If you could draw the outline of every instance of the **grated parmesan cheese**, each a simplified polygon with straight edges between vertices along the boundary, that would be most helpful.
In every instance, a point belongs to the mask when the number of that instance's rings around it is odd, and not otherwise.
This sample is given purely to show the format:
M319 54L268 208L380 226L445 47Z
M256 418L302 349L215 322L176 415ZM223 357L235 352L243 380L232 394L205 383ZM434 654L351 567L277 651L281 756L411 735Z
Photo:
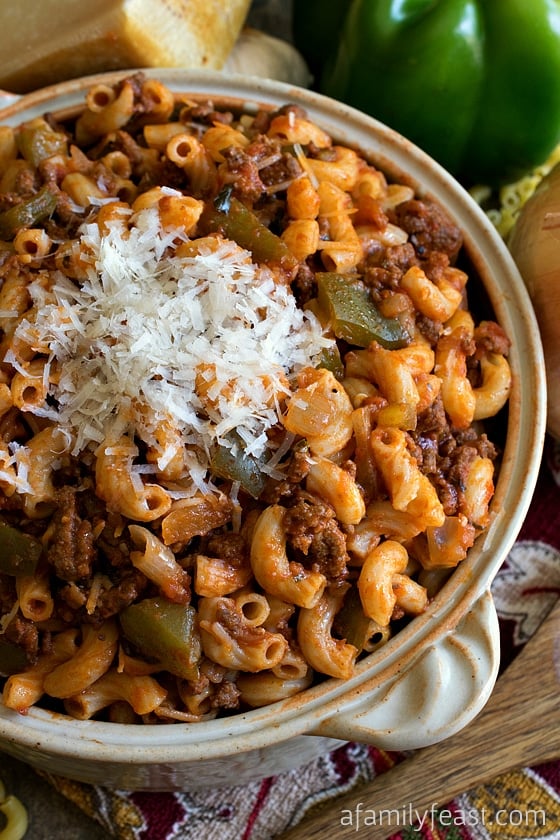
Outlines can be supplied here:
M49 378L49 403L31 410L36 414L48 418L71 435L73 456L127 433L137 435L149 445L157 444L156 432L161 423L168 423L179 432L181 444L188 448L188 477L193 487L209 489L210 450L215 443L231 447L229 435L234 429L249 453L276 461L267 431L279 421L278 397L287 392L286 378L315 361L323 349L331 345L315 316L299 309L289 288L276 282L269 268L253 264L250 253L230 241L217 239L216 249L185 258L173 252L181 233L161 229L157 208L149 208L132 215L128 211L111 221L103 235L95 223L84 223L80 230L80 254L87 263L87 277L79 286L57 271L48 285L40 274L29 288L34 305L34 320L22 319L14 334L37 348L49 347L47 370L57 367L57 375ZM197 370L204 373L209 390L203 399L195 390ZM174 453L162 448L157 466L162 470ZM21 368L11 353L5 360Z

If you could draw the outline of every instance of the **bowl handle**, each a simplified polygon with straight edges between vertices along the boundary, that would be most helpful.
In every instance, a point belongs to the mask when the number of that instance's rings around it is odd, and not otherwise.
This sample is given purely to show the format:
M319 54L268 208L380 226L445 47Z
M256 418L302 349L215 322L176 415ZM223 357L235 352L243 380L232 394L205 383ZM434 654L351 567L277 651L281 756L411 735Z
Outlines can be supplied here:
M497 676L500 654L498 617L491 594L487 590L454 628L438 639L414 660L411 666L371 692L361 690L354 695L355 699L335 715L324 720L312 734L371 744L383 749L399 751L422 748L445 739L461 729L475 717L489 698Z

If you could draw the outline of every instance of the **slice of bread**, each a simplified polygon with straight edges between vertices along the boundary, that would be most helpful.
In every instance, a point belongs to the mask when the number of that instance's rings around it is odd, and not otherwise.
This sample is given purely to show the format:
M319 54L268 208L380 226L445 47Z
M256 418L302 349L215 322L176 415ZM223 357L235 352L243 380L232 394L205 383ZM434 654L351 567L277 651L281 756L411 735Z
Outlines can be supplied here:
M39 0L18 0L0 4L0 28L3 44L0 68L0 88L15 93L24 93L49 84L89 74L118 69L149 67L176 67L221 69L231 50L246 18L252 0Z

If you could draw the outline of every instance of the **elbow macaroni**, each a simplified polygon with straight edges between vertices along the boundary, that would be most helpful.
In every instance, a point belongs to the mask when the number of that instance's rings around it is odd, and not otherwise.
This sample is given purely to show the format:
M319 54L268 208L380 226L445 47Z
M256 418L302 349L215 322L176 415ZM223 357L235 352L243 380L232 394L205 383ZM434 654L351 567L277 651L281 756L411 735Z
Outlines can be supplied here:
M310 608L318 602L326 585L326 579L322 573L307 570L302 566L289 560L286 548L286 533L284 527L286 511L279 505L271 505L262 512L254 528L251 544L250 558L253 571L256 580L264 590L276 597L298 606Z
M5 823L1 831L1 837L5 840L23 840L27 832L28 826L28 819L27 810L21 801L15 796L11 794L7 794L3 783L0 779L0 812L3 816Z
M6 566L0 577L5 604L0 627L10 646L16 638L27 665L4 667L3 704L22 713L45 698L60 711L82 720L196 723L229 711L285 701L327 676L349 680L358 658L389 642L400 622L421 614L491 521L497 452L481 425L505 408L513 385L505 336L493 321L480 330L469 307L469 278L431 229L446 224L452 241L457 229L404 184L394 183L361 152L344 146L292 105L255 114L216 111L212 102L176 97L163 83L139 73L112 87L95 84L78 115L64 117L62 130L44 119L0 131L0 520L40 546L35 570ZM122 397L100 425L85 396L94 392L107 401L108 374L124 353L134 360L121 383ZM93 294L96 307L102 290L114 303L86 334L74 304ZM339 274L348 290L326 312L317 290L317 274ZM159 289L169 291L154 334L143 328L125 349L116 337L137 318L144 325L160 305ZM142 247L154 241L153 298L136 294L135 277L143 273ZM162 614L140 613L138 635L124 633L124 610L147 601ZM205 329L214 348L241 323L244 331L217 360L200 341ZM91 363L105 358L104 373L84 365L83 379L66 373L77 352ZM290 316L272 328L263 316L272 300ZM375 325L367 342L352 329L366 317ZM230 296L235 283L249 276L251 296ZM411 231L426 220L427 245L417 246ZM26 145L36 136L45 155L37 162ZM34 628L24 643L15 632L21 622ZM124 278L119 256L121 243L129 243ZM205 312L199 294L209 288L213 306ZM261 355L275 359L266 374L257 366ZM388 321L400 338L389 342L382 330ZM248 336L258 336L257 350L244 348ZM146 379L134 378L145 361ZM238 370L249 371L243 388Z
M357 648L341 639L335 638L332 633L332 627L335 617L341 606L344 592L340 590L336 592L325 592L313 607L301 609L298 618L298 637L301 648L306 659L315 670L336 678L347 679L352 675L355 661L358 654Z

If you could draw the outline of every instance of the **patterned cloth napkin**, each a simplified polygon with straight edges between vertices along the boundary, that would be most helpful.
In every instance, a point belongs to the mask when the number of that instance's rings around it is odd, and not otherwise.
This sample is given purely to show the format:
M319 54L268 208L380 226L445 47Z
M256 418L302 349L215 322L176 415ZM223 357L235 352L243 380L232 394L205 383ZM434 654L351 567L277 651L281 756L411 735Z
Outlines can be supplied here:
M246 840L273 840L321 805L377 776L407 757L356 743L347 743L304 767L240 787L217 788L207 791L160 793L114 791L79 783L49 774L42 774L57 790L106 828L108 835L123 840ZM537 629L560 595L560 445L548 440L536 491L522 531L491 587L501 625L502 669L510 663ZM431 814L423 826L402 827L392 840L537 840L560 840L560 761L524 768L501 775L488 784L469 790ZM362 826L360 836L367 836L367 829ZM332 835L336 836L337 825L333 823Z

